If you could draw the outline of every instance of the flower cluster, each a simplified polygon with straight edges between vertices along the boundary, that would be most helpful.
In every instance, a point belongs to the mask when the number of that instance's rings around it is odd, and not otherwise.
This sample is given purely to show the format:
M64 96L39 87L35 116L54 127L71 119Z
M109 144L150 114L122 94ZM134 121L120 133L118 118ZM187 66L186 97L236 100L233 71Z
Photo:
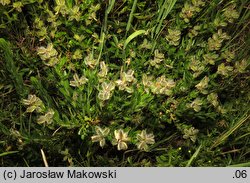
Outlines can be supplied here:
M189 68L194 72L193 75L194 78L198 77L203 71L204 73L205 65L205 64L197 59L195 56L192 56L190 60L191 60L190 65L189 63Z
M181 35L181 31L179 30L168 29L168 35L166 36L166 40L168 41L170 45L177 46L178 46L180 41Z
M199 112L201 109L201 105L202 107L203 102L200 98L196 98L195 100L190 103L186 104L188 105L186 106L194 109L194 111Z
M99 4L95 5L92 5L89 9L89 15L87 19L85 20L86 24L87 25L91 24L93 20L96 21L97 21L96 17L96 13L101 7L101 5Z
M137 141L138 139L137 145L138 149L146 151L148 151L149 147L148 144L153 144L155 143L154 136L152 133L148 134L147 135L146 130L142 130L140 134L137 134Z
M227 66L223 63L221 63L218 67L217 73L227 77L228 76L229 76L231 71L233 71L233 67L231 66Z
M70 8L67 6L65 0L56 0L56 6L54 8L55 14L58 15L59 13L63 16L66 17L64 16L68 15L68 19L71 21L73 20L80 21L81 15L80 7L76 5Z
M59 15L54 13L53 11L47 10L48 12L47 22L50 23L50 29L51 27L50 31L50 35L53 39L54 38L56 33L58 29L58 26L62 24L62 22L58 20L59 16Z
M159 76L161 77L156 78L156 81L151 89L152 93L159 94L164 94L170 96L172 93L172 88L176 85L173 79L168 79L163 75L164 76Z
M235 55L234 51L229 50L225 50L221 55L224 59L226 59L227 62L231 62L235 57Z
M151 49L152 48L152 44L146 39L144 39L143 42L139 47L141 49Z
M78 6L74 6L70 9L69 10L69 20L72 21L73 20L80 21L81 15L80 7Z
M10 4L12 2L9 0L0 0L0 4L2 4L4 6Z
M192 142L195 142L197 138L197 133L198 135L199 130L194 128L195 127L192 127L188 129L184 129L184 133L183 138L185 139L189 139L190 138Z
M250 63L246 61L248 60L244 59L243 60L235 62L235 67L237 72L242 73L246 72L246 68L248 67Z
M219 57L219 55L215 53L211 52L213 53L208 53L203 55L204 60L206 64L208 63L212 65L214 65L217 60Z
M224 10L223 15L225 18L229 23L233 23L235 19L238 19L239 17L239 13L235 10L236 6L236 4L232 4L230 5Z
M132 93L133 91L132 84L136 83L136 80L134 76L133 77L134 73L134 70L131 69L126 72L122 71L122 68L120 74L120 79L119 79L116 81L115 82L117 85L119 89L120 90L124 90L128 92L128 93Z
M211 94L207 95L207 99L209 103L210 103L215 107L217 107L219 104L218 100L218 96L217 93L209 93Z
M112 145L113 145L117 146L117 150L124 150L128 149L128 145L127 143L132 141L128 134L128 132L124 132L124 130L122 129L117 129L119 130L114 130L114 135L111 141ZM155 143L154 136L151 132L149 135L146 131L147 130L142 130L141 133L137 133L135 143L138 149L140 150L147 151L149 150L149 146L147 145L151 145ZM99 143L102 148L104 147L106 143L106 139L108 136L110 132L110 129L106 127L104 129L98 126L96 126L95 129L96 134L91 137L92 142L99 142Z
M34 22L34 26L35 30L34 33L39 39L41 41L46 39L48 35L47 33L48 33L47 27L45 25L44 21L38 17L36 17Z
M68 9L66 5L65 0L56 0L55 3L56 1L56 5L54 9L56 13L57 14L61 13L64 17L67 13L68 15Z
M209 51L218 50L221 48L222 44L222 42L225 40L227 40L231 37L229 36L225 33L222 32L222 29L219 29L218 32L213 34L211 38L208 39L208 49Z
M106 83L108 82L103 82L101 85L102 89L100 91L98 95L98 98L102 101L108 100L111 96L112 93L111 93L115 88L115 84L112 82Z
M115 138L113 139L112 143L113 145L117 145L117 149L120 150L126 150L128 148L127 143L130 139L128 136L128 132L125 132L121 129L117 130L115 130L114 133Z
M77 87L79 88L80 87L84 85L88 80L85 76L81 76L81 77L80 79L77 73L75 75L74 73L73 79L75 80L70 81L70 86Z
M107 76L108 70L108 66L104 63L106 62L101 61L103 62L100 62L100 72L98 74L99 78L103 79L104 78Z
M22 2L14 2L13 4L13 8L17 10L18 12L22 12L22 7L24 6Z
M94 69L98 63L96 59L94 57L92 53L91 53L86 56L88 57L85 57L84 61L87 66L92 69Z
M46 124L44 123L51 124L52 123L53 117L55 113L52 109L49 109L47 113L41 116L37 119L37 123L40 124Z
M149 92L151 87L152 87L154 83L153 79L154 81L154 77L149 75L143 74L142 77L142 84L144 85L144 89L148 94Z
M42 112L43 111L45 107L41 99L35 95L28 95L28 99L23 99L23 101L22 101L24 105L28 106L28 109L27 107L26 112L31 113L34 111L38 112Z
M150 65L155 66L156 68L160 68L159 67L158 63L159 65L164 59L164 54L160 53L159 54L159 50L157 48L154 53L154 59L152 60L151 58L150 63Z
M28 99L23 99L23 101L22 101L24 105L28 106L28 109L27 107L26 112L31 113L35 111L39 113L44 113L45 110L45 106L41 99L39 98L35 95L28 95ZM52 109L48 109L48 110L45 114L40 116L37 120L37 123L40 124L45 124L43 123L51 124L53 119L53 117L55 113Z
M209 79L206 75L195 87L203 94L207 94L208 92L206 89L208 86Z
M193 38L198 35L201 28L201 26L199 25L194 26L189 32L188 35L190 38Z
M190 2L186 2L184 5L180 14L180 17L183 18L186 23L188 23L193 16L197 13L201 11L201 9L205 4L206 3L202 0L193 0Z
M82 57L82 50L78 49L76 49L72 57L72 59L77 60L78 60L82 59L83 55Z
M218 16L214 19L213 24L216 28L220 27L224 27L227 26L227 22L224 20L222 16Z
M46 48L42 46L42 47L37 48L37 52L40 57L44 62L45 60L45 65L52 66L53 66L58 63L58 57L57 59L58 52L53 48L53 44L51 43L49 43Z
M91 138L92 142L99 142L100 146L103 148L106 143L105 137L108 136L108 135L110 131L110 130L111 129L107 128L102 129L101 127L97 126L95 128L96 135L93 135Z
M149 88L150 89L152 93L157 94L161 94L168 95L168 96L172 95L172 88L175 87L176 84L173 79L168 79L163 75L157 78L156 79L157 80L153 81L155 79L152 76L148 76L145 74L143 74L142 81L143 84L146 92L149 92Z
M226 113L226 109L222 106L219 104L218 98L218 94L213 92L214 93L210 93L208 96L207 94L207 100L210 104L214 105L213 106L216 110L218 112L222 114Z

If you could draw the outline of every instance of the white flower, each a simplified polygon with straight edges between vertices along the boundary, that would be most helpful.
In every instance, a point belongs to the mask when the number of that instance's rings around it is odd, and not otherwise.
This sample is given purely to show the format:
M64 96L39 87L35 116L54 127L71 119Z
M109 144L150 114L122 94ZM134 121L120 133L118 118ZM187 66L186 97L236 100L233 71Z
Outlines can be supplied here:
M76 50L73 55L72 58L72 59L79 60L77 59L82 59L82 51L80 49L76 49Z
M112 92L115 88L115 84L112 82L108 83L104 82L102 84L102 90L99 92L98 97L99 99L104 101L107 100L111 97L111 90Z
M176 85L173 79L166 79L164 75L161 75L163 76L157 78L156 80L150 88L151 88L152 93L159 94L163 94L168 95L168 96L172 94L172 90L171 89Z
M201 93L206 94L207 94L207 91L205 90L208 86L209 79L206 75L200 82L201 83L198 83L195 87L199 90L200 90Z
M120 150L126 150L128 147L126 142L129 141L128 133L123 131L122 129L118 129L120 130L115 130L114 132L115 138L112 143L113 145L117 145L117 149Z
M154 53L155 55L153 60L150 60L150 64L153 66L156 66L158 69L159 65L158 64L164 60L164 54L160 53L158 49L156 49Z
M150 49L152 48L152 44L146 39L144 39L143 42L139 47L139 48Z
M204 71L205 67L204 63L200 62L196 57L192 57L191 60L190 65L189 63L189 68L193 71L194 71L193 77L194 75L195 79L197 77Z
M97 60L95 59L94 58L92 54L89 54L84 60L86 65L92 69L96 67L95 66L97 65Z
M125 90L130 93L131 93L134 91L130 89L132 88L129 88L129 87L131 84L136 82L136 80L133 75L134 73L135 72L131 69L126 73L127 72L122 72L122 69L120 75L120 79L116 81L117 86L118 84L119 90Z
M199 130L194 128L195 127L192 127L188 129L184 129L184 133L183 138L186 139L190 138L191 140L191 141L195 142L197 138L197 133L198 135Z
M2 6L10 4L12 2L9 0L0 0L0 4L4 5Z
M37 50L38 54L43 61L50 59L57 56L58 52L53 48L53 44L51 43L49 43L46 48L42 46L42 47L37 48Z
M217 73L225 76L229 76L229 74L232 70L233 72L233 67L229 66L225 66L225 64L223 63L219 65L218 68Z
M48 62L45 62L45 65L52 67L57 64L59 60L58 59L57 57L53 57L49 59Z
M239 61L235 62L235 67L237 72L243 73L246 72L246 69L250 63L250 62L249 62L245 59L241 60L243 61Z
M21 2L17 2L13 3L13 9L14 7L17 11L22 12L23 3Z
M197 112L199 112L201 110L201 106L203 103L203 102L200 98L196 98L191 104L187 104L187 106L192 108Z
M153 76L148 76L145 74L143 74L142 77L142 83L144 86L144 91L145 89L146 93L149 93L149 88L151 88L152 87L154 83L153 82L153 78L154 80Z
M103 91L103 90L99 92L98 97L99 99L103 101L107 100L111 97L111 93L106 91Z
M148 76L145 74L143 74L142 77L142 82L144 86L145 87L149 87L153 85L153 76Z
M143 130L140 134L137 134L137 138L138 142L137 145L138 149L146 151L148 150L148 144L153 144L155 143L154 136L151 132L151 134L147 134L146 131L147 130Z
M24 99L22 100L23 104L28 106L28 109L27 107L26 112L32 113L32 112L36 110L37 112L41 112L43 110L44 106L44 105L41 99L39 98L35 95L28 95L28 99Z
M106 76L108 72L108 68L105 63L106 62L101 61L103 62L100 62L100 68L101 70L98 74L99 77L105 77Z
M51 109L50 108L46 114L39 117L37 121L38 124L43 124L44 123L51 124L53 119L54 114L55 112Z
M217 107L219 104L218 99L218 95L216 93L212 93L207 96L207 100L215 107Z
M115 85L113 82L108 83L104 82L102 84L102 88L103 90L111 92L113 89L114 91Z
M134 72L131 68L130 71L129 69L127 73L126 74L124 71L123 76L126 82L134 82L135 80L134 75L133 77Z
M96 135L93 135L91 138L92 142L99 142L101 147L104 147L105 143L106 145L105 137L109 134L110 130L111 129L107 128L102 129L101 127L97 126L95 127Z
M85 76L81 76L83 77L79 78L78 74L74 74L73 79L75 80L70 81L70 86L77 87L79 87L85 84L88 80Z

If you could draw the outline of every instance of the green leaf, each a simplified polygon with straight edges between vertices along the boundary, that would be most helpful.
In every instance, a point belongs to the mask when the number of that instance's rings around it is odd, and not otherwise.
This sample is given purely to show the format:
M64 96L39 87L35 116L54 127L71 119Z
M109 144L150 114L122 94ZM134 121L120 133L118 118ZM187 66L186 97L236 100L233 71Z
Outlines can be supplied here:
M2 153L1 152L0 157L6 156L12 154L18 153L20 151L10 151Z
M109 14L112 10L114 6L115 2L115 0L109 0L109 5L107 9L107 14Z
M48 92L47 88L45 88L40 80L39 80L35 77L31 77L30 79L32 84L37 90L38 91L41 98L46 101L46 103L48 107L52 107L54 104L52 99Z
M124 51L125 50L127 45L128 45L128 43L136 37L142 34L145 34L147 32L144 30L139 30L135 32L130 35L125 41L124 45L123 46Z
M129 30L131 25L132 19L133 21L133 16L135 15L133 15L136 8L137 0L134 0L132 8L130 13L129 18L126 29L126 34Z
M244 122L247 122L250 117L250 115L246 113L249 113L247 112L246 112L241 119L238 120L233 127L232 127L227 131L223 134L217 138L217 139L213 144L211 148L211 149L216 147L226 140L232 133L241 127Z
M196 151L192 156L188 162L186 166L187 167L189 167L193 161L198 155L201 149L202 145L200 145Z
M9 73L10 77L11 78L13 83L15 87L17 92L21 98L24 98L25 95L27 95L27 89L24 85L23 79L21 75L18 70L18 69L13 58L13 53L10 46L9 42L5 41L5 39L1 38L0 39L0 50L3 50L3 57L5 61L4 64L6 68L6 69Z

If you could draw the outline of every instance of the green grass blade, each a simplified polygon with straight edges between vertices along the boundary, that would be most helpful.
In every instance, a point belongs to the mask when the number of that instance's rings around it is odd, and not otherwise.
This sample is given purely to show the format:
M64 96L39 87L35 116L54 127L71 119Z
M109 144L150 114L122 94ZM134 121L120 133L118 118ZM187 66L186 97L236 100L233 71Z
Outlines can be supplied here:
M112 10L114 6L115 0L111 0L110 2L109 0L109 4L108 7L105 12L105 15L104 20L102 26L100 37L99 52L97 63L98 61L98 64L101 58L104 47L105 41L105 35L107 34L105 34L107 31L107 27L108 15Z
M6 156L12 154L18 153L20 151L10 151L2 153L1 152L0 157Z
M161 18L163 13L164 9L165 6L164 6L167 1L168 0L163 1L165 2L161 2L163 3L159 5L160 8L159 13L157 18L157 22L160 21Z
M165 1L160 11L160 13L158 17L157 22L159 22L156 29L155 34L155 38L158 35L161 29L163 21L167 16L173 8L177 0L165 0Z
M23 84L23 80L21 75L18 71L18 68L17 68L13 59L13 54L9 44L5 39L1 38L0 39L0 49L3 50L5 65L6 69L9 73L13 83L19 96L22 98L27 94L27 90L24 86Z
M201 149L202 145L201 144L192 156L188 162L186 166L187 167L189 167L193 161L198 155Z
M250 162L245 162L247 163L243 163L232 165L227 166L229 167L250 167Z
M1 122L4 121L4 117L0 116L0 132L3 134L8 135L9 133L9 129ZM2 113L2 115L3 115L3 114Z
M107 10L107 14L109 14L112 10L114 6L115 2L115 0L109 0L109 5Z
M46 101L46 105L49 105L47 106L52 107L53 105L53 101L51 97L48 93L46 89L43 86L41 82L42 81L40 81L36 78L35 77L31 77L30 79L32 84L37 90L38 91L41 98L45 101Z
M226 140L231 134L235 131L245 122L250 118L250 116L248 113L244 115L234 126L218 138L214 143L211 148L211 149L216 147Z
M142 34L146 33L146 31L144 30L139 30L135 32L130 35L125 41L124 45L123 46L124 51L125 50L127 45L128 45L128 43L136 37Z
M159 14L157 19L157 23L158 23L153 29L152 38L154 39L152 48L151 53L153 53L156 45L157 44L157 40L160 34L165 27L162 27L163 22L173 8L175 4L178 1L176 0L165 0L165 1L161 6L161 10L160 8Z
M131 23L133 19L133 15L136 8L137 0L134 0L132 8L130 13L128 22L126 28L126 34L128 32L131 26Z

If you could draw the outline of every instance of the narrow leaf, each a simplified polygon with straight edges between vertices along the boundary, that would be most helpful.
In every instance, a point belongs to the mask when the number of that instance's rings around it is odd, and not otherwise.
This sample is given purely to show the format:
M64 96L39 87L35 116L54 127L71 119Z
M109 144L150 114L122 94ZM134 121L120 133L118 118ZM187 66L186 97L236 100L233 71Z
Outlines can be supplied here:
M0 157L6 156L12 154L18 153L20 151L10 151L2 153L1 152Z
M124 51L129 42L135 38L136 37L142 34L146 33L146 31L144 30L139 30L135 32L130 35L126 40L123 46Z

